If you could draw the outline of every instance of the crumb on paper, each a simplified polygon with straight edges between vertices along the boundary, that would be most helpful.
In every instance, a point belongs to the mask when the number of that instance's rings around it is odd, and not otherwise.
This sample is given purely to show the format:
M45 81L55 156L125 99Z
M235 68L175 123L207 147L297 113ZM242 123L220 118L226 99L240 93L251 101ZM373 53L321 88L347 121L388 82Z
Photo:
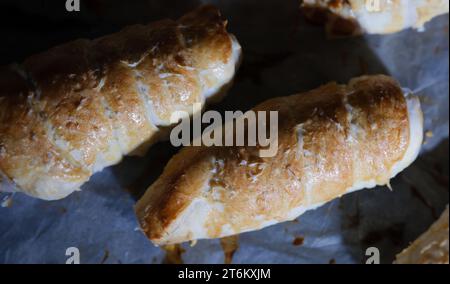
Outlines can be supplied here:
M424 139L423 145L424 145L428 144L429 140L430 139L434 137L434 133L433 132L429 130L430 131L426 131L425 134L425 138L427 139Z
M13 204L13 195L6 195L6 196L2 198L0 205L3 208L11 208Z
M100 263L101 264L105 264L108 259L110 254L108 249L105 249L105 251L102 259Z
M297 237L293 240L292 244L295 246L300 246L304 244L304 237Z

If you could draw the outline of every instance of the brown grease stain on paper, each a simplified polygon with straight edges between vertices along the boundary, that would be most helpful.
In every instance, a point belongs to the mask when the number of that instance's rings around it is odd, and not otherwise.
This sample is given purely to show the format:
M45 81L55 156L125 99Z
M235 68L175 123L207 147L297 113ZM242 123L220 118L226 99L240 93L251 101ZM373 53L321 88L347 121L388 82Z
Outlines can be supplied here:
M164 260L163 259L163 264L183 264L182 253L183 255L186 251L186 250L182 248L180 244L175 244L177 245L167 245L162 247L162 248L166 253Z
M231 264L232 262L233 257L235 253L239 247L238 241L239 237L238 235L234 235L236 236L231 236L223 238L220 239L220 243L223 250L225 259L224 262L226 264Z

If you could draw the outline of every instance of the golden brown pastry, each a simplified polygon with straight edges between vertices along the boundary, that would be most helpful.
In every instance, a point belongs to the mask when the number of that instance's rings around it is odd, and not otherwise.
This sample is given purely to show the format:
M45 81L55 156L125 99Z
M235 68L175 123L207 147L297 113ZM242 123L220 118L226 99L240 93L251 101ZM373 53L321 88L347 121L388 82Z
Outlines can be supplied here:
M423 234L406 249L404 251L397 255L395 263L400 264L449 264L449 209L447 205L446 209L442 214L440 218Z
M226 21L222 19L218 10L211 6L203 6L176 21L164 20L146 25L131 26L117 33L94 40L78 40L28 58L23 64L5 67L0 70L0 191L21 191L32 196L49 200L62 198L76 190L95 173L108 166L118 163L124 155L146 148L164 133L163 129L170 126L170 114L176 110L184 110L192 113L192 104L219 98L232 80L240 55L240 47L235 38L226 32Z
M413 162L419 153L423 135L423 120L419 100L411 95L406 96L397 82L389 77L380 75L355 78L346 85L330 83L307 93L271 99L253 108L259 111L279 111L278 150L274 157L261 158L257 147L186 147L171 159L163 173L138 202L135 209L143 231L155 245L170 244L205 238L217 238L260 229L273 224L294 219L307 210L313 209L331 200L353 191L388 184L389 180Z
M325 24L328 34L332 36L346 36L357 35L362 33L377 34L385 34L397 32L407 28L423 29L425 23L435 17L449 12L449 0L301 0L301 9L306 18L316 23Z

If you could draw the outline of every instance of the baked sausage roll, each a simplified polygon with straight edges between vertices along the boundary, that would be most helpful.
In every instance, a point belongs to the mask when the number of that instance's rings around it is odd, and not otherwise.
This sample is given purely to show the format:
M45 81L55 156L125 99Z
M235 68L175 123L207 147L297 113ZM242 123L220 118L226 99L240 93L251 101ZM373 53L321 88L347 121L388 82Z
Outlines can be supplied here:
M327 33L332 36L347 36L358 35L362 33L377 34L385 34L397 32L408 28L423 29L425 23L435 17L449 12L449 0L339 0L301 0L301 9L306 18L312 22L325 25Z
M135 208L142 230L155 245L171 244L206 238L218 238L260 229L280 222L292 220L305 212L343 195L357 190L388 184L390 180L414 161L421 147L423 135L423 119L419 99L411 95L406 95L397 82L389 77L380 75L355 78L347 85L330 83L307 93L286 97L280 97L269 100L255 107L254 111L278 111L278 151L274 157L260 157L259 146L253 147L186 147L171 159L160 177L150 187L137 204Z
M78 40L28 58L23 64L0 68L0 191L20 191L35 197L48 200L60 199L75 191L95 173L120 161L123 156L144 149L164 135L163 129L171 126L170 117L172 112L182 110L192 113L192 104L220 98L232 80L241 54L241 49L236 39L226 31L226 23L217 9L211 6L203 6L177 20L164 20L146 25L131 26L117 33L94 40Z

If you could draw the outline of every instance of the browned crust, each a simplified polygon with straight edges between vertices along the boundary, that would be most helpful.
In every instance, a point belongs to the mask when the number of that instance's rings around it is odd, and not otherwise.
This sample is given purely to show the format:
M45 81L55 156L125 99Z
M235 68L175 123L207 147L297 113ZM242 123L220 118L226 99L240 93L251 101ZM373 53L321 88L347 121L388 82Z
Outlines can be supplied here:
M0 144L5 154L0 157L0 167L12 180L20 179L23 171L33 171L33 167L13 159L19 152L29 152L29 158L50 152L61 158L61 162L87 173L79 179L81 183L87 180L92 173L104 167L118 162L123 154L127 154L142 144L158 138L158 126L170 126L170 114L176 110L190 110L194 102L204 102L204 89L222 86L217 77L199 75L208 68L222 67L230 61L232 56L232 40L226 29L226 22L214 6L205 5L176 21L164 20L144 25L131 26L117 33L94 40L82 39L68 43L30 57L21 65L16 66L19 72L8 71L9 76L20 77L27 93L20 94L11 81L1 85L2 117L0 132ZM40 134L39 144L29 144L14 139L37 132L28 127L18 128L21 124L31 122ZM42 168L48 161L36 161ZM15 133L14 128L21 129L23 134ZM26 185L25 191L30 190L34 185ZM123 151L118 150L118 143Z
M81 179L87 178L87 173L78 166L72 164L66 160L58 149L48 141L40 115L32 110L30 103L31 98L35 95L30 89L28 83L20 76L9 68L2 67L0 73L0 171L5 175L11 179L17 177L16 181L21 183L22 187L30 191L30 194L36 194L33 190L34 183L39 176L50 174L57 180L65 180L68 182L75 182Z
M210 238L221 237L224 224L230 225L235 233L246 231L271 220L284 221L291 210L300 206L308 207L314 204L321 204L344 194L357 181L373 180L378 184L387 184L393 165L402 159L409 144L409 126L407 106L401 89L396 81L386 76L370 76L352 80L347 86L331 83L309 92L295 96L275 98L258 105L254 110L279 111L279 143L277 155L272 158L259 158L256 147L186 147L169 162L160 178L149 188L146 194L138 203L136 209L139 220L146 235L157 244L170 240L170 228L194 200L200 197L207 199L210 204L221 204L224 209L210 212L205 228ZM299 149L298 128L301 124L303 131L303 149Z

